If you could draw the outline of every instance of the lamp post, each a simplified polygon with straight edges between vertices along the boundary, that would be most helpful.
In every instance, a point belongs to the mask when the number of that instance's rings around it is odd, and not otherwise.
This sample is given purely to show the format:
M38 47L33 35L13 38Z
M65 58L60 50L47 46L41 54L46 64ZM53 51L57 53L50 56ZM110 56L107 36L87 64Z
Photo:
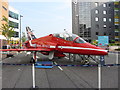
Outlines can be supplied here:
M20 50L22 46L21 35L21 18L24 16L20 15Z

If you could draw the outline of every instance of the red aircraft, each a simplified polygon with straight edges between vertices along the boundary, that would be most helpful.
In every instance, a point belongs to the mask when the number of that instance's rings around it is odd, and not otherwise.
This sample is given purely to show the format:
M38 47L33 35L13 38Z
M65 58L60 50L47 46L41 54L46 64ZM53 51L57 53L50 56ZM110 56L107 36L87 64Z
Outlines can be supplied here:
M45 55L48 55L49 57L49 59L53 59L53 57L64 57L67 56L63 53L70 53L84 55L106 55L108 54L107 50L105 50L99 47L92 45L89 43L88 43L80 37L78 35L67 33L61 33L51 34L47 36L39 38L36 38L35 35L34 35L29 27L26 27L26 28L28 39L29 40L24 43L24 49L2 49L2 51L34 51L33 54L33 59L35 63L36 61L36 52L39 52Z

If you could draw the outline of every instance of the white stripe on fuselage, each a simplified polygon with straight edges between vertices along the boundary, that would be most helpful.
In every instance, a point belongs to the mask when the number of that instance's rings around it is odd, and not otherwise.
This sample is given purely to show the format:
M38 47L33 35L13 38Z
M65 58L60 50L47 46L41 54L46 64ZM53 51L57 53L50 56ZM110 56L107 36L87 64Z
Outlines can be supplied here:
M107 50L97 49L89 48L77 47L64 46L58 46L58 48L65 49L77 49L90 50L100 51L109 52ZM36 44L32 44L30 39L29 44L30 42L30 46L36 46ZM56 46L50 46L50 48L56 48Z
M54 46L50 46L50 48L57 48Z
M76 47L63 46L58 46L58 48L65 49L78 49L89 50L102 51L108 52L107 51L107 50L98 49L88 48Z

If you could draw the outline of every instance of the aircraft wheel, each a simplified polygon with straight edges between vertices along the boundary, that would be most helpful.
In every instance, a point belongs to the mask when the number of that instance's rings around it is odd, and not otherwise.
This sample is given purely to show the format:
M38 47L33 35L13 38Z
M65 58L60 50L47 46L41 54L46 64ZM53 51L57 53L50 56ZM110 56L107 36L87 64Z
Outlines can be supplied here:
M35 63L35 59L34 61L33 56L30 61L30 63Z
M62 59L64 57L58 57L58 59Z
M87 60L83 61L81 61L81 64L86 65L90 64L89 63L89 61Z

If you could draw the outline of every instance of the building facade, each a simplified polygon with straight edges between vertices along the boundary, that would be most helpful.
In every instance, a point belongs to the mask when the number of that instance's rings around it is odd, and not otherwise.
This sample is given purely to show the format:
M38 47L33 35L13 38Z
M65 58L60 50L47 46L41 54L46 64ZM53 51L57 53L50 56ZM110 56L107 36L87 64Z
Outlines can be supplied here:
M9 14L8 12L9 16L9 19L8 17L9 21L9 25L13 27L14 27L15 35L11 38L12 40L13 45L14 44L18 44L19 42L19 31L20 33L19 25L19 21L20 23L19 18L19 14L18 10L14 9L13 7L9 6Z
M72 33L77 34L79 33L79 11L78 2L74 1L72 3Z
M3 17L4 15L7 19L8 17L9 23L9 25L13 27L14 27L14 31L16 32L14 36L11 38L11 42L9 43L14 44L18 44L19 42L19 31L20 33L19 25L20 21L19 20L19 16L20 16L18 11L12 7L8 5L10 4L6 1L8 0L3 1L5 0L0 0L0 27L3 26L1 25L6 23L7 22L3 21ZM2 35L2 31L0 28L0 47L5 46L6 47L7 46L7 42L5 37Z
M8 8L8 4L7 0L6 1L2 0L0 0L0 26L1 28L1 25L5 23L2 19L3 19L3 17L4 15L7 19L8 17L8 10L9 12ZM2 35L2 30L0 29L0 35Z
M80 2L80 0L75 1L73 0L72 3L72 33L76 34L88 41L90 42L91 40L91 12L92 8L96 7L94 6L96 5L92 2Z
M91 19L92 17L91 21L92 19L91 25L92 27L91 28L92 30L91 37L93 40L97 40L98 38L98 36L109 36L109 41L111 42L114 38L114 2L106 2L108 3L104 3L95 7L95 8L91 10Z
M97 40L98 38L98 36L109 36L109 39L110 43L115 42L115 43L119 43L120 35L120 25L119 27L120 21L120 3L119 1L111 2L80 2L80 0L77 0L77 2L72 1L72 32L79 35L81 37L90 42L93 40ZM75 7L77 8L75 11ZM77 15L77 19L76 17Z
M105 3L104 3L98 6L91 10L92 14L91 12L92 21L91 24L92 28L91 28L92 30L91 37L94 41L94 39L97 40L98 38L98 36L108 36L109 38L109 42L112 43L120 43L120 2L107 2Z
M79 9L79 34L80 32L79 36L83 38L89 42L91 42L91 11L95 6L96 5L92 2L78 2L79 4L78 3L79 7L78 5Z
M72 31L73 33L78 35L86 40L86 41L91 42L91 10L95 7L95 3L93 2L81 2L81 0L77 0L76 2L73 0L72 5Z
M115 43L119 43L120 45L120 1L116 1L115 3L114 1L114 28L115 38L114 36L115 40Z
M7 1L8 0L3 1L5 0L0 0L0 27L3 26L1 25L7 23L3 21L3 17L4 15L7 19L8 17L8 13L9 9L8 11L8 5L9 5ZM2 48L2 46L6 46L7 44L6 39L2 34L2 30L0 29L0 48Z

